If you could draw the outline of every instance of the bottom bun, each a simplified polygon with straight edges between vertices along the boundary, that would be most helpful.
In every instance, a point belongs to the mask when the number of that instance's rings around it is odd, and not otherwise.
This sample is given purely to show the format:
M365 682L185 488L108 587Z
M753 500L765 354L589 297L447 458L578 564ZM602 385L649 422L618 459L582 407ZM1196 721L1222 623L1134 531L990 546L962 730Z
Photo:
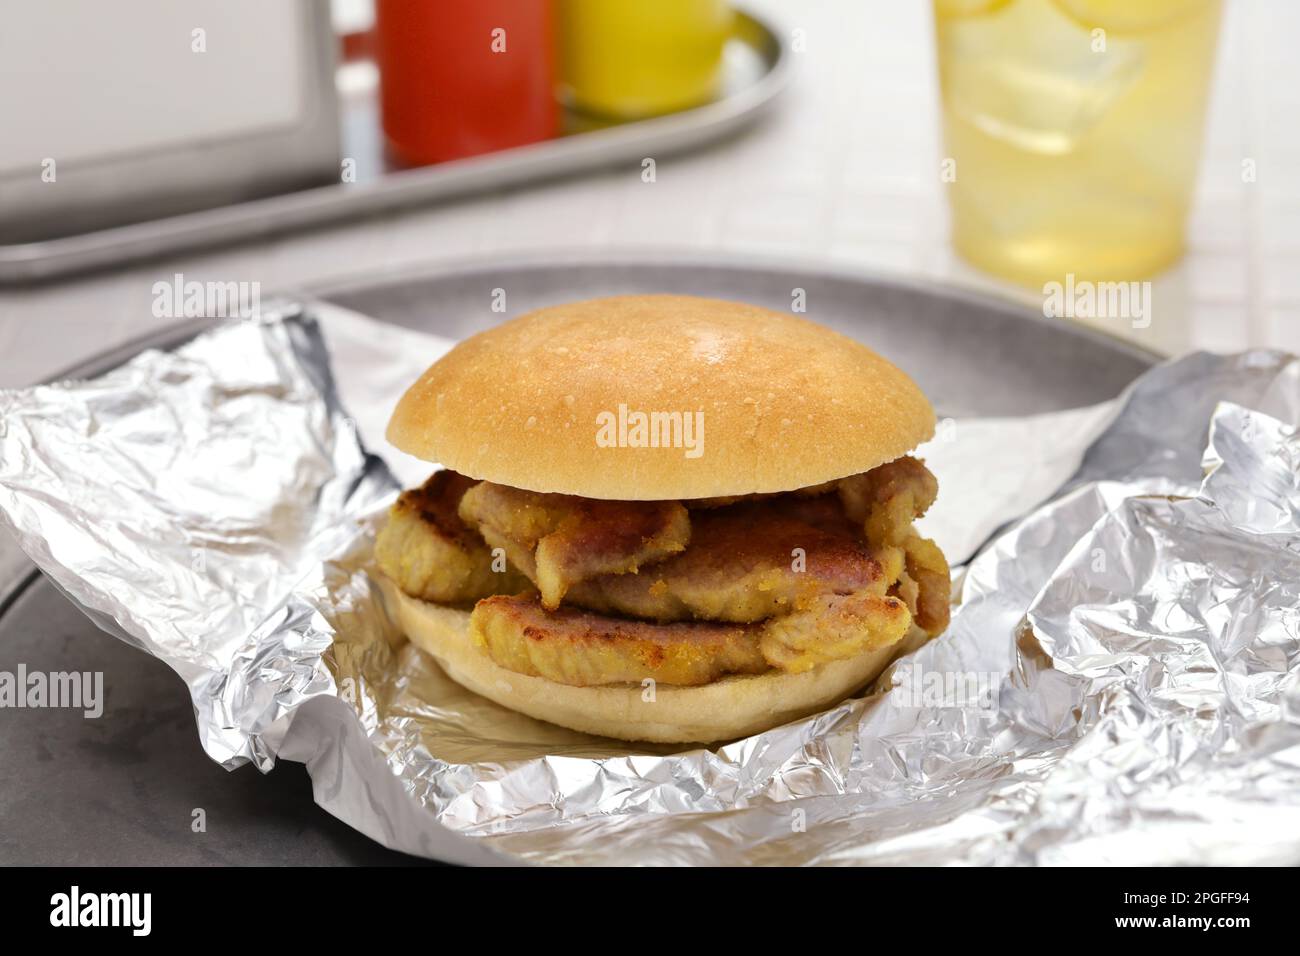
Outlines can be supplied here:
M825 664L800 674L777 672L748 676L737 675L696 687L657 685L653 700L645 700L642 685L571 686L501 668L470 638L468 611L411 598L384 577L384 594L396 620L411 641L431 657L460 685L501 705L532 717L581 732L632 741L668 743L708 743L741 738L820 711L839 702L870 682L899 654L920 647L929 637L914 625L899 643L844 660Z

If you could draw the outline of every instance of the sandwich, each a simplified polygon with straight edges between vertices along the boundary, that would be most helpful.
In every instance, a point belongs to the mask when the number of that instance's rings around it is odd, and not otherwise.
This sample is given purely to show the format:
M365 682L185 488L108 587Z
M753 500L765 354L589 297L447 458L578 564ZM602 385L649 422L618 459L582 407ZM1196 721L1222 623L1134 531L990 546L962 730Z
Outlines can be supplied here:
M937 495L937 480L911 452L934 434L934 410L910 377L862 344L802 318L739 303L683 296L639 294L543 308L464 340L431 367L403 394L386 433L396 448L440 466L422 486L401 493L376 538L375 552L387 605L405 635L461 685L507 708L581 732L633 741L707 743L740 738L835 705L873 681L892 659L940 633L948 623L950 575L941 549L913 528Z

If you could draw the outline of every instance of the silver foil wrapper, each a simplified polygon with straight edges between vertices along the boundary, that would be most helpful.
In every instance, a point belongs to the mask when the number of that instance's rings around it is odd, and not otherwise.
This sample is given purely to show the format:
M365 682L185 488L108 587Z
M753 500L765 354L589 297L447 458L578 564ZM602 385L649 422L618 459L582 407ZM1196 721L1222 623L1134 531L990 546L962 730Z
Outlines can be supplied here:
M227 767L289 759L307 764L320 805L386 846L464 863L671 864L1071 864L1297 862L1300 854L1300 363L1285 354L1193 355L1150 371L1113 407L1008 422L956 424L979 439L935 458L958 462L964 508L941 517L940 539L964 557L990 529L1005 528L959 571L958 604L949 631L892 667L871 692L811 718L716 748L682 750L605 741L534 721L463 691L397 633L371 571L373 533L399 484L382 461L365 451L334 386L316 307L283 304L261 321L226 324L171 353L149 352L97 380L0 393L0 518L46 575L105 629L168 663L189 685L204 750ZM1052 449L1041 474L1007 464L992 433L1033 462L1035 448Z

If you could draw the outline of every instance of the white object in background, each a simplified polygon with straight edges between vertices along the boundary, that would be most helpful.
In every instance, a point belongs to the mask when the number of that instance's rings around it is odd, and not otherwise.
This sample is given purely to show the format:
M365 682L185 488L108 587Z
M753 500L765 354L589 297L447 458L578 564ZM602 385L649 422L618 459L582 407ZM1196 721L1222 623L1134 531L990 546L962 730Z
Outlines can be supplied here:
M339 130L333 87L335 47L327 5L321 0L266 3L259 0L134 0L130 3L104 3L99 0L54 0L42 3L0 0L0 191L5 212L0 228L4 242L23 242L209 206L292 188L337 176Z

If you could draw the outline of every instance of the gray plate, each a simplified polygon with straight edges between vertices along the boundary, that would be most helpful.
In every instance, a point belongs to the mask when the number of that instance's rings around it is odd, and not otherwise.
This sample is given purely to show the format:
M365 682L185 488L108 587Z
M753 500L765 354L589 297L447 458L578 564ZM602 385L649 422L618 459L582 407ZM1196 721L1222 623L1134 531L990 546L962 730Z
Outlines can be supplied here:
M587 251L500 263L453 264L431 271L341 281L311 290L339 304L396 324L461 338L506 317L489 311L495 289L504 290L509 316L570 299L617 294L667 291L738 299L789 312L795 289L805 290L806 317L863 340L914 376L942 416L1017 415L1083 406L1111 398L1160 356L1078 325L1045 319L1011 302L959 290L801 265L640 253L595 258Z
M282 764L265 780L249 767L226 775L199 748L187 690L166 667L97 631L4 539L0 544L0 670L97 670L105 673L106 709L100 720L85 720L72 711L8 711L0 726L0 863L328 863L409 861L364 839L312 804L308 777L298 764ZM503 317L489 310L493 289L505 289L510 315L562 300L622 292L671 291L731 297L788 310L793 289L804 289L810 317L870 343L915 376L943 415L1022 414L1070 407L1110 399L1158 357L1081 328L1045 320L999 301L949 290L785 266L609 259L594 263L588 256L453 268L413 275L342 283L320 291L328 299L386 321L452 336L468 335ZM96 376L148 347L175 347L207 324L196 322L132 344L70 371L65 377ZM190 832L191 812L199 806L207 810L207 833Z

